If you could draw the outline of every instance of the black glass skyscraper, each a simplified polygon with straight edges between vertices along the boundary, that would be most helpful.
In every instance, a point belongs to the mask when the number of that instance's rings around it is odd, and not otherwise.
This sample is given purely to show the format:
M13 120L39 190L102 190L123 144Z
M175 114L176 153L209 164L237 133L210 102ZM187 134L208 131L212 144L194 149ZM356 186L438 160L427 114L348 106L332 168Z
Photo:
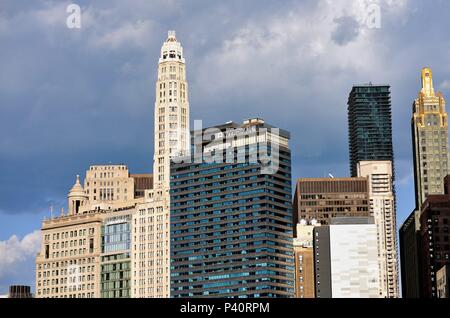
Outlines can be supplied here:
M359 161L372 160L388 160L393 162L393 154L392 131L391 109L390 86L386 85L376 85L369 84L354 86L349 96L348 103L349 141L350 165L350 170L352 178L357 176L357 164Z

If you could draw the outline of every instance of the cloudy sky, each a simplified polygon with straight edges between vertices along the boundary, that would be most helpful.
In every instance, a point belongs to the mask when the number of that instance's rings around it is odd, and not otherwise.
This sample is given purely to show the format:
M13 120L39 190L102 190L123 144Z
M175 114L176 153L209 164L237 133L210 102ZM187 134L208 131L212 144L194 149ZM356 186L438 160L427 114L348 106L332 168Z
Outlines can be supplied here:
M231 120L238 121L257 116L292 133L293 177L322 177L330 172L337 176L349 176L346 107L348 94L353 84L373 82L391 84L398 200L398 225L411 211L414 204L410 123L412 102L420 88L420 71L423 66L433 67L435 87L450 97L450 44L448 15L450 2L446 0L369 0L320 0L286 1L250 0L207 1L119 0L73 1L81 6L81 29L69 29L66 25L68 1L30 1L0 0L0 295L12 283L34 284L34 258L40 239L38 230L43 217L50 215L50 204L58 211L66 205L66 196L77 174L83 175L90 164L126 163L133 173L152 172L153 112L157 60L168 30L175 30L184 48L190 88L191 119L202 119L207 126ZM380 20L374 20L373 3L380 7Z

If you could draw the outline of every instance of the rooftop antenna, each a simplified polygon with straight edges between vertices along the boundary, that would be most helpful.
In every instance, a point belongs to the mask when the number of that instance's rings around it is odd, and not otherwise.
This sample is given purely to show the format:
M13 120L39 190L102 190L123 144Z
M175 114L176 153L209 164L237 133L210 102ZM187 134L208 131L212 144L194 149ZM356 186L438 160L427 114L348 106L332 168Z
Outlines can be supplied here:
M53 204L50 205L51 219L53 219Z

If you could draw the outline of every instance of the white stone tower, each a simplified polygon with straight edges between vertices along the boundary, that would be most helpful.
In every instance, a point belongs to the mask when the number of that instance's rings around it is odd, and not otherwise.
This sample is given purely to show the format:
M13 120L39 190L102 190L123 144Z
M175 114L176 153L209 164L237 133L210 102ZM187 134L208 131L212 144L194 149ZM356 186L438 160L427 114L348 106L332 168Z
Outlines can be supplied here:
M154 165L153 169L154 177L154 189L160 189L164 192L168 192L170 181L170 159L180 155L188 155L190 145L189 132L189 116L188 85L186 79L186 74L185 61L182 47L175 37L175 31L169 31L167 40L163 44L159 61L158 70L158 78L156 84L155 119Z
M169 31L168 37L163 44L158 66L158 78L156 84L155 119L155 137L154 148L153 189L146 191L144 202L136 206L136 212L133 216L132 258L133 275L131 296L137 298L146 298L150 297L165 298L170 297L170 162L173 157L190 154L188 86L186 80L185 62L181 45L176 39L174 31Z

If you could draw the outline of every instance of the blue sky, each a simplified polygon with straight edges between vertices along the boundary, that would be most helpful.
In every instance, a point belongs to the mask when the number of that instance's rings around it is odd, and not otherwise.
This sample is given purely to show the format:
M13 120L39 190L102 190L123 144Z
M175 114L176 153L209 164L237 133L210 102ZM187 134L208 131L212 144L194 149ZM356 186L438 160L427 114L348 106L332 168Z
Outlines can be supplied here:
M170 29L174 29L184 48L187 65L191 119L202 119L205 126L223 123L229 120L239 121L257 116L292 133L293 177L322 177L330 172L337 176L349 176L346 105L348 94L353 84L372 82L391 85L399 226L412 209L414 202L410 120L412 103L420 88L420 72L423 65L433 68L435 88L450 96L450 39L448 34L450 2L445 0L420 1L416 0L341 0L270 1L266 0L228 1L169 1L119 0L73 1L81 6L81 29L67 29L66 24L68 1L28 1L0 0L0 295L10 283L34 284L34 258L39 242L38 230L43 216L50 216L49 207L52 203L57 211L66 205L66 196L77 174L83 175L90 164L109 163L126 163L134 173L151 172L153 150L153 111L157 62L161 45ZM365 7L373 2L381 8L381 28L369 28L364 18Z

